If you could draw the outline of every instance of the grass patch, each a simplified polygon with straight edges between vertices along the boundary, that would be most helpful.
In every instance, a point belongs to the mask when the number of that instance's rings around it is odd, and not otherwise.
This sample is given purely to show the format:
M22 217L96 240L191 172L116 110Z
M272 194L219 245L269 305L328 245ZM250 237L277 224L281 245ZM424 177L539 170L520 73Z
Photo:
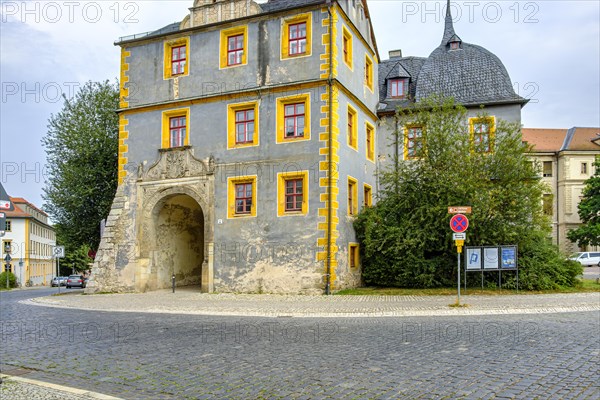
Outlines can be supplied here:
M503 289L474 287L472 288L468 287L466 291L461 286L461 294L474 295L513 295L518 294L522 295L545 294L568 293L577 293L600 292L600 284L595 280L583 279L579 287L564 287L556 290L534 291L526 291L522 290L518 291L510 289ZM363 288L347 289L334 293L337 295L345 295L349 296L356 295L379 295L402 296L439 296L456 295L457 291L457 287L447 288L435 288L429 289L407 288L391 288L365 287Z
M457 300L456 302L448 305L449 307L454 308L466 308L470 306L467 304L459 304Z

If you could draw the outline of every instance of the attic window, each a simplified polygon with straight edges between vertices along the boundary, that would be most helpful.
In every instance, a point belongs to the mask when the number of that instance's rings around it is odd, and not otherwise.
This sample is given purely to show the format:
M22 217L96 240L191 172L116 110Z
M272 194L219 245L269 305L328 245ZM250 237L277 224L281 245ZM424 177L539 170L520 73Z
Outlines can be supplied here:
M450 42L450 49L453 50L458 50L460 45L460 42L456 41L452 41L454 42Z
M389 96L393 98L401 98L405 97L407 91L408 85L408 79L390 79L388 82L389 92Z

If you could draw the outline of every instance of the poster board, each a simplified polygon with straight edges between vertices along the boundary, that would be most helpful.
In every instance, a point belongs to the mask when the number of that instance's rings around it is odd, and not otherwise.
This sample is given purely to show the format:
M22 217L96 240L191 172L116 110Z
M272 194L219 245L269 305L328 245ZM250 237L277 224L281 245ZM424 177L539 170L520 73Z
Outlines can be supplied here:
M497 270L499 267L499 247L483 247L483 269L488 270Z

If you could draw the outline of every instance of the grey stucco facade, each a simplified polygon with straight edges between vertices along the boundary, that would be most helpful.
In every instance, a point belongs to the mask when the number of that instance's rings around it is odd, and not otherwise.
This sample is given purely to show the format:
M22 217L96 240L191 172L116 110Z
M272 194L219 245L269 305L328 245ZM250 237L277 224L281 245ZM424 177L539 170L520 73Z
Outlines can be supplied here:
M189 16L178 26L170 26L143 37L120 40L122 54L119 167L119 187L101 244L87 291L144 291L170 287L173 275L177 285L197 285L205 292L323 293L329 281L331 291L360 285L360 262L350 258L351 244L356 243L348 199L348 176L356 180L355 213L364 205L364 187L376 188L374 155L377 131L377 52L363 2L339 1L327 6L325 1L295 1L273 0L259 6L250 0L210 1L196 0ZM290 56L285 45L290 24L307 25L306 53ZM301 111L305 126L301 136L287 138L288 106L304 105ZM237 143L238 112L252 111L253 139L241 145ZM301 205L290 211L286 189L289 181L301 188ZM356 136L352 148L347 142L347 109L355 110ZM343 31L352 35L352 68L343 60ZM238 36L244 52L229 66L230 38ZM173 119L184 120L185 131L177 145L173 145ZM367 55L372 62L370 88L365 77ZM218 17L210 23L198 23L198 15ZM173 73L178 67L175 56L185 59L178 74ZM367 150L367 126L372 146L371 155ZM241 189L250 187L252 195L239 195ZM333 46L329 46L331 29Z

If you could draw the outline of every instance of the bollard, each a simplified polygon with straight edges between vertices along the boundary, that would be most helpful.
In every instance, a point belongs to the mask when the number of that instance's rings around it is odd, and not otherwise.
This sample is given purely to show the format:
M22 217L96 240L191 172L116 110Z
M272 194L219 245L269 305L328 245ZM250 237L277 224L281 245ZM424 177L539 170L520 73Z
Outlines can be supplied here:
M175 276L173 273L172 278L172 292L175 293Z

